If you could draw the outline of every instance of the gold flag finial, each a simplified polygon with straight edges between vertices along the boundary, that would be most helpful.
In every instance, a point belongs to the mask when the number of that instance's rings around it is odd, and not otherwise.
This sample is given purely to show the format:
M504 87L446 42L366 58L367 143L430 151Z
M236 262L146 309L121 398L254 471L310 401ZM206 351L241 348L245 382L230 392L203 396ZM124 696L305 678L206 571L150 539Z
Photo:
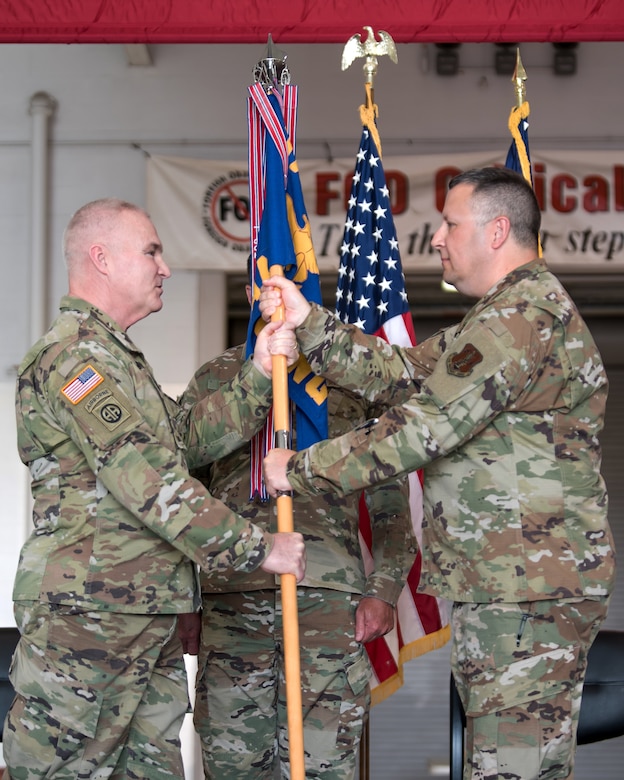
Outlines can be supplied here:
M525 83L527 79L527 75L521 60L519 47L517 50L516 64L512 78L512 81L515 85L517 106L520 107L526 99L526 92Z
M367 38L363 42L360 33L354 34L346 43L342 53L341 70L345 70L359 57L365 57L363 68L365 76L366 103L360 107L360 115L363 125L367 126L372 134L379 153L381 157L381 143L375 122L378 112L373 96L373 79L377 72L378 56L388 55L395 64L399 61L395 44L390 34L384 31L378 31L379 39L378 41L371 26L366 26L362 28L368 32Z
M396 65L398 58L395 44L390 34L384 31L378 31L379 40L376 39L372 27L366 25L363 29L369 34L364 42L359 33L354 34L347 42L343 50L341 65L342 70L346 70L358 57L365 57L363 68L366 78L366 83L372 86L374 77L377 72L378 56L388 55Z

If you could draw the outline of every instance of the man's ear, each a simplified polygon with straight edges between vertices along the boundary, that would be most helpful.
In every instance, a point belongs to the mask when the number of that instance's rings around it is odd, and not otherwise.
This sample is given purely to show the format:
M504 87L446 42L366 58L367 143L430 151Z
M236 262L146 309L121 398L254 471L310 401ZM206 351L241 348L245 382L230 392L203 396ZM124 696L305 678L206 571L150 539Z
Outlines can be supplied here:
M497 249L504 244L508 237L510 232L510 223L508 217L504 216L498 216L493 222L493 230L492 247Z
M105 247L99 244L94 244L89 247L88 255L90 260L97 271L102 274L108 274L107 255Z

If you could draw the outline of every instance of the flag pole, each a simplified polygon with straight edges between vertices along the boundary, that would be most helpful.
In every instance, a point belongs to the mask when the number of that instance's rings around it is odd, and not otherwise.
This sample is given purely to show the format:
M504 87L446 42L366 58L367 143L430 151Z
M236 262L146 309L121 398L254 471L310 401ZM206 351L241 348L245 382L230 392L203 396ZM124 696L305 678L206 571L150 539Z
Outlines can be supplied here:
M378 108L374 101L374 90L373 83L378 67L378 56L387 55L396 65L398 58L395 44L391 36L386 31L379 31L379 40L375 39L375 34L372 27L366 25L367 37L363 42L360 33L354 34L346 43L342 53L341 70L346 70L357 58L364 57L363 69L365 77L365 83L366 103L359 108L362 125L367 127L373 138L380 157L382 156L381 143L376 124ZM359 780L370 780L370 713L368 713L364 724L359 753Z
M280 581L283 621L284 647L284 663L286 690L290 773L291 780L303 780L305 775L300 667L300 653L296 577L292 574L281 574ZM287 363L285 355L272 355L273 408L275 446L287 449L291 446ZM279 532L294 532L292 495L288 493L281 493L277 498L277 527ZM283 304L272 316L272 321L284 321ZM271 275L283 275L283 267L275 264L269 270Z
M281 574L280 579L284 651L284 672L285 678L290 775L291 780L305 780L302 701L300 667L300 653L296 578L294 574ZM291 448L290 413L287 358L283 355L272 355L273 422L275 447L287 449ZM278 89L281 84L288 83L289 76L285 61L286 55L275 47L270 33L268 39L266 57L257 63L254 73L254 78L267 94ZM276 499L278 532L294 532L292 493L284 491ZM285 321L285 310L282 304L272 316L272 321ZM283 266L275 264L269 266L269 275L284 276Z
M516 100L517 107L520 108L526 99L526 90L525 83L527 79L527 75L522 63L520 55L520 49L517 48L516 64L512 78L512 82L515 84Z

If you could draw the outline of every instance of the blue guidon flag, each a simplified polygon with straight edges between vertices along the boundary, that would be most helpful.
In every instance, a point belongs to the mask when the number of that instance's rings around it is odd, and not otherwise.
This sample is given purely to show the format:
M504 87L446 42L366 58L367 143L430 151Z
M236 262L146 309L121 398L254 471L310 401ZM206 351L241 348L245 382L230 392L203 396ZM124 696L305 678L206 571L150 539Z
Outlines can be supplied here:
M511 109L508 121L508 127L512 137L512 141L508 150L505 163L506 167L522 175L529 184L533 187L532 171L528 135L530 108L528 101L523 100L521 104ZM542 256L541 242L538 244L538 255Z
M523 101L522 104L511 109L508 124L509 129L512 136L512 140L506 157L505 166L523 175L528 182L533 186L530 158L528 133L530 108L528 101Z
M276 265L281 266L286 277L296 282L308 301L321 303L320 278L296 160L292 141L296 119L296 87L289 85L283 86L283 95L276 89L267 93L259 83L250 87L249 112L250 154L249 163L252 261L251 282L253 297L246 346L247 357L253 353L257 333L264 326L259 309L259 294L263 281L269 277L269 267ZM301 356L298 362L289 371L289 396L295 407L297 447L301 449L328 437L325 381L313 373L305 358ZM269 430L252 443L251 495L267 499L261 476L261 459L271 445Z

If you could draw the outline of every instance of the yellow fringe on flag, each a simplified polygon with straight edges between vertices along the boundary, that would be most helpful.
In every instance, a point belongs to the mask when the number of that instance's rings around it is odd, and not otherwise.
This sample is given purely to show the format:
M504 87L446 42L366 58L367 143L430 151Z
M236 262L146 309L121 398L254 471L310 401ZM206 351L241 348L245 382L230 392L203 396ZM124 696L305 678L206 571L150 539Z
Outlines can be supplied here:
M375 706L388 698L400 688L404 682L403 665L406 661L414 659L426 653L440 648L450 640L450 625L448 624L437 631L427 635L401 648L399 653L398 672L374 688L371 694L371 705Z

